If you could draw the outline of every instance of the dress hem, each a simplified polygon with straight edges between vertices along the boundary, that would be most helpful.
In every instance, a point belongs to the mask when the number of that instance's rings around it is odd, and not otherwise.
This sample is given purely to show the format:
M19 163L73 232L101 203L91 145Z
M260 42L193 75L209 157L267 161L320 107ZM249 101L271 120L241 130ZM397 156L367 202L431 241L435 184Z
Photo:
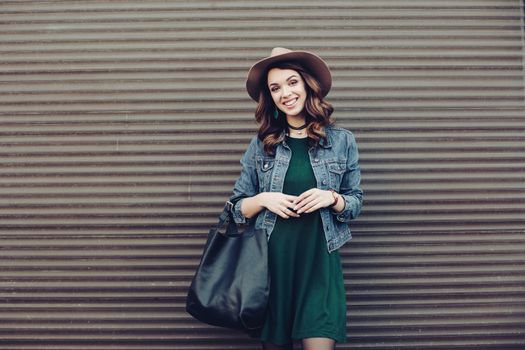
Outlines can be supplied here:
M310 331L299 332L292 335L292 339L297 340L299 340L307 338L315 338L319 337L324 338L328 338L332 339L337 343L342 343L346 341L346 335L342 336L336 332L332 331L314 330Z

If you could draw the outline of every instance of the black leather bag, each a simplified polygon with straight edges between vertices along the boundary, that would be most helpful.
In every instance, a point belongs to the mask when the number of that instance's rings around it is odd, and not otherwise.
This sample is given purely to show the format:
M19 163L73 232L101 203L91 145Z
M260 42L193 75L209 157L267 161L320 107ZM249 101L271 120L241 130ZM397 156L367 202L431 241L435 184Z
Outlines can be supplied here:
M265 230L255 230L253 224L240 226L236 225L232 216L233 204L228 201L220 217L218 225L210 230L200 263L190 286L186 301L186 311L200 321L211 325L241 330L253 333L263 326L269 293L269 279L267 255L267 239Z

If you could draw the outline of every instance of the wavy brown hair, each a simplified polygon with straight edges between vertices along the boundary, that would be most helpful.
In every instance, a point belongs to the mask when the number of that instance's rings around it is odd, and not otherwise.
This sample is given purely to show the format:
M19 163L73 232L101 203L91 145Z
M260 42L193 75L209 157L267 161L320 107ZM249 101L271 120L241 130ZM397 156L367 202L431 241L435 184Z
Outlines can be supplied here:
M273 68L286 69L294 70L299 73L305 83L305 88L307 95L304 108L305 120L307 124L306 130L310 145L317 145L321 139L326 137L325 127L334 123L331 117L334 110L331 104L324 99L321 93L321 88L316 78L312 75L301 65L295 62L280 62L269 67L260 82L261 86L259 97L259 101L255 113L255 119L260 125L258 133L258 137L264 144L264 148L266 153L274 155L276 146L284 140L284 133L287 129L286 117L284 113L278 109L274 103L267 85L267 72ZM279 113L278 118L274 118L276 109Z

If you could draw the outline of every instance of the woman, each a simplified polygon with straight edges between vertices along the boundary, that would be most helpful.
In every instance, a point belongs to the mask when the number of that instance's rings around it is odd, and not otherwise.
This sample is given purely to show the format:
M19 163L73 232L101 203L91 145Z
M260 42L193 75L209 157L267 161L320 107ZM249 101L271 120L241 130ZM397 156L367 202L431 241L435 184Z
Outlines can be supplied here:
M270 56L254 64L248 74L246 85L249 95L258 103L255 116L260 128L241 160L242 168L241 175L235 184L231 200L235 205L234 214L236 223L245 223L248 219L255 220L256 227L265 229L267 233L271 284L269 305L266 321L261 333L263 349L292 349L294 339L300 339L304 350L334 349L335 343L346 341L346 303L343 277L338 249L351 238L348 222L358 216L362 205L362 192L359 187L360 173L356 143L351 132L334 126L331 117L334 108L324 99L331 87L331 74L325 62L313 53L274 47Z

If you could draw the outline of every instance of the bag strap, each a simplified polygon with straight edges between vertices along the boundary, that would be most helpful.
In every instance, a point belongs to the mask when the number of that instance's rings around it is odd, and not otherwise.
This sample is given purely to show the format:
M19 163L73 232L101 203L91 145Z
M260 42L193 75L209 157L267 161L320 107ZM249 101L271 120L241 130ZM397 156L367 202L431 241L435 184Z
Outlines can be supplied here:
M217 225L217 232L224 236L233 237L240 236L241 234L238 229L238 227L234 220L233 213L234 203L227 201L221 214L219 217L219 221Z

